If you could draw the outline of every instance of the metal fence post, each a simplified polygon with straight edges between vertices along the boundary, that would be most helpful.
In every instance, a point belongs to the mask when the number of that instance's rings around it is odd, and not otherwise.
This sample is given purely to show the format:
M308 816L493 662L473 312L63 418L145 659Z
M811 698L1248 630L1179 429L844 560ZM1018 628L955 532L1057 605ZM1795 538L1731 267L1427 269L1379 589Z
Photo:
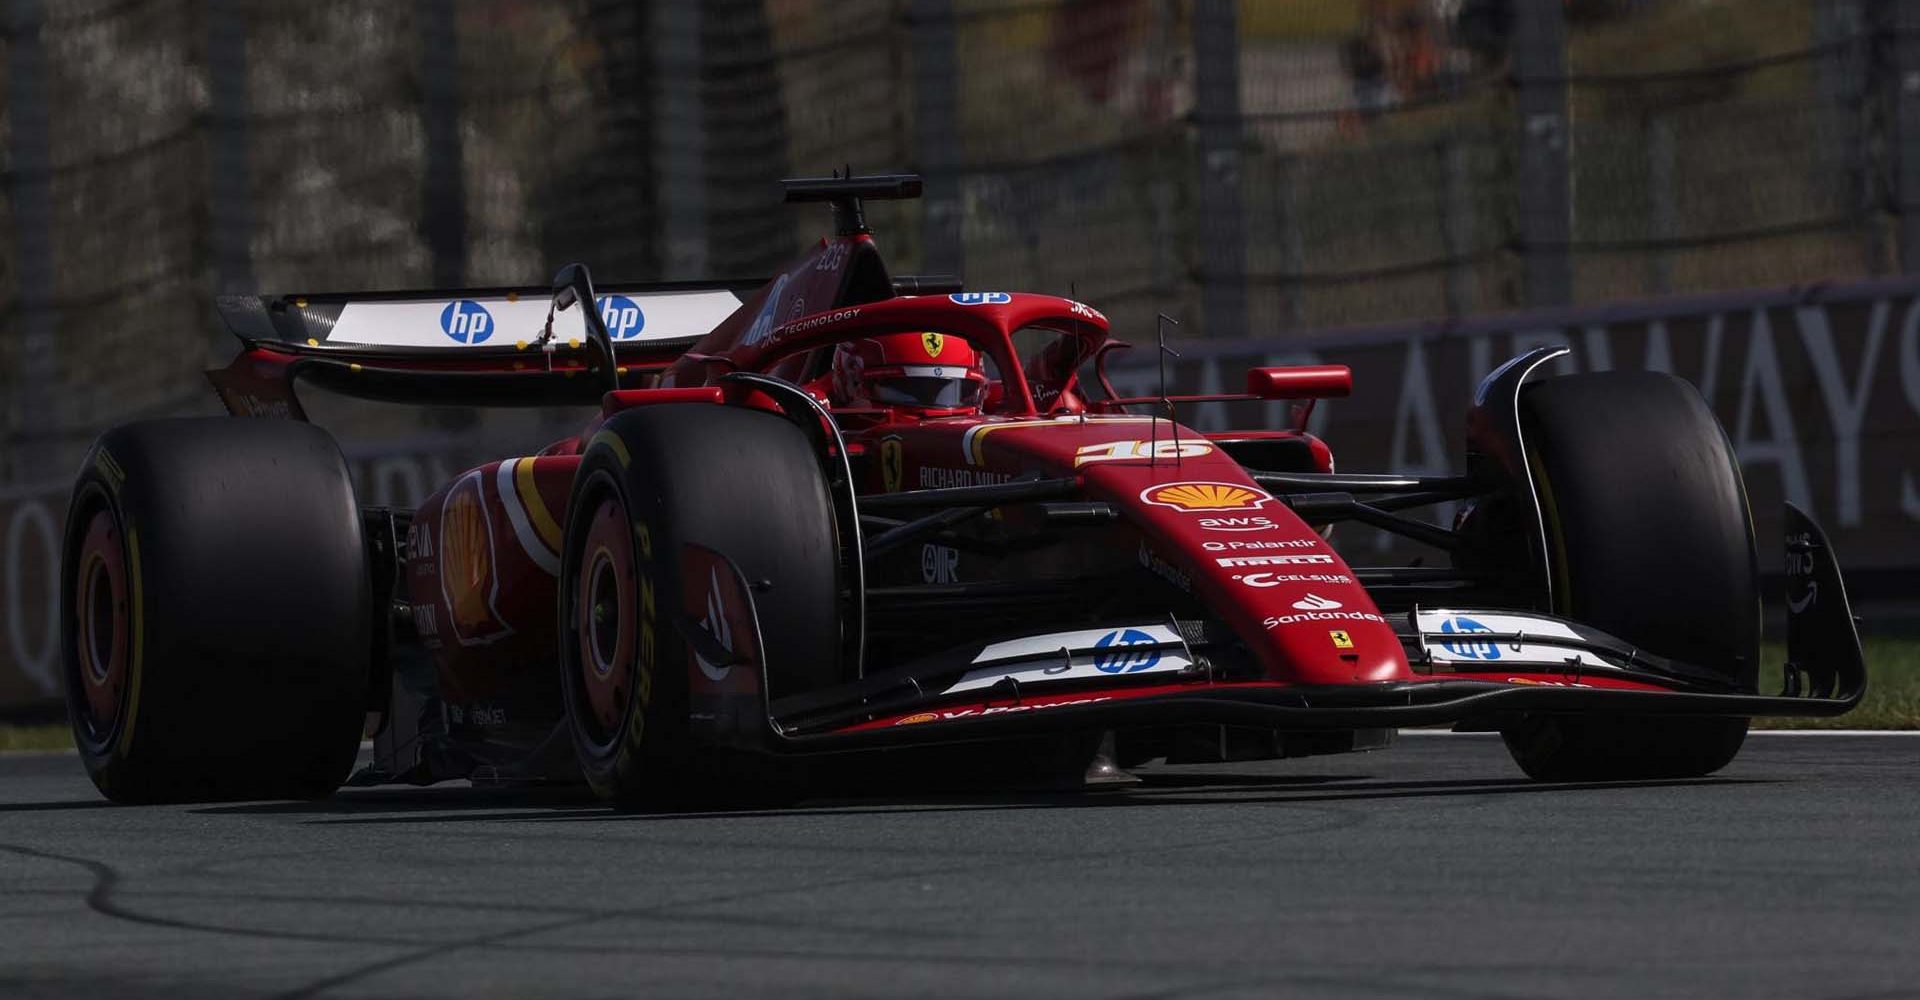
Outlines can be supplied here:
M1181 280L1178 244L1179 225L1175 206L1183 186L1182 175L1188 159L1182 141L1163 132L1152 145L1148 196L1151 255L1149 283L1155 300L1167 300L1176 294ZM1179 34L1182 27L1179 9L1180 0L1155 0L1152 13L1153 25L1148 44L1149 86L1153 94L1166 95L1165 113L1171 114L1171 95L1184 78L1183 55Z
M1569 244L1572 230L1566 68L1566 36L1562 5L1557 2L1519 2L1514 4L1513 66L1518 88L1517 102L1519 134L1519 224L1525 263L1525 295L1528 306L1566 305L1572 298L1572 275Z
M1890 174L1899 154L1889 147L1899 129L1887 117L1896 114L1897 88L1885 85L1897 81L1899 74L1888 74L1876 39L1876 28L1890 27L1900 4L1876 0L1831 0L1811 5L1811 42L1818 47L1835 46L1834 51L1814 62L1816 94L1822 105L1846 109L1836 136L1816 146L1816 169L1845 177L1861 221L1857 224L1868 272L1878 274L1889 268L1898 235L1879 212L1894 199L1899 180Z
M1444 250L1449 261L1444 277L1443 296L1447 315L1452 318L1464 316L1475 309L1476 262L1473 256L1475 219L1468 146L1456 137L1441 140L1437 149L1441 171L1441 225Z
M421 226L432 260L433 281L438 288L464 287L467 243L459 71L455 0L417 0L420 29L422 92L421 110L426 148Z
M915 138L924 185L921 206L921 269L928 274L964 275L963 214L959 172L962 154L958 118L958 69L952 0L913 0L908 9L913 59Z
M1273 193L1275 237L1281 273L1287 278L1277 286L1279 297L1278 317L1283 329L1289 331L1299 329L1305 318L1301 303L1309 287L1301 279L1307 270L1299 201L1301 157L1290 153L1271 157L1271 180L1276 189Z
M1235 338L1247 334L1246 244L1242 191L1239 43L1236 0L1196 0L1192 16L1196 74L1195 111L1199 134L1200 274L1204 334L1216 338Z
M25 440L7 448L13 465L7 477L17 482L35 482L53 475L51 435L58 422L52 412L56 371L53 330L50 171L50 124L48 103L48 66L42 30L45 18L42 0L12 0L9 7L8 96L10 120L10 182L8 189L12 210L17 319L21 350L20 366L11 378L14 403L7 415L9 437Z
M1893 65L1886 77L1890 94L1894 166L1891 199L1896 215L1899 261L1902 273L1920 273L1920 3L1883 0L1881 22L1891 33L1889 49Z
M245 9L241 0L208 0L206 7L209 116L208 151L208 220L215 292L252 292L250 182L247 127L248 107Z
M697 2L666 0L649 5L645 14L651 28L653 71L648 77L653 90L653 140L660 210L660 272L661 278L708 278L707 228L707 104L701 90L703 11Z
M1650 234L1657 240L1671 239L1679 235L1678 206L1676 195L1676 140L1671 116L1655 112L1646 122L1647 183L1649 188ZM1647 255L1648 291L1656 295L1666 295L1672 291L1672 253L1657 249Z
M661 277L669 279L711 278L708 231L707 154L709 126L702 88L703 62L703 5L695 0L663 0L648 5L647 19L651 28L652 146L656 152L657 186L662 253Z

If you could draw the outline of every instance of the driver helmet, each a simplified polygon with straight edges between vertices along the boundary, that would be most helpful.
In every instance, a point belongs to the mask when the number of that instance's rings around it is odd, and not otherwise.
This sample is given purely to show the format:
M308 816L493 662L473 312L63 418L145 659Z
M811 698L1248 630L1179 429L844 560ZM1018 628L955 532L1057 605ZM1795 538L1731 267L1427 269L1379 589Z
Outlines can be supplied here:
M842 405L857 407L905 407L932 414L977 412L986 380L978 351L962 337L932 332L885 334L837 345L833 362L833 388Z

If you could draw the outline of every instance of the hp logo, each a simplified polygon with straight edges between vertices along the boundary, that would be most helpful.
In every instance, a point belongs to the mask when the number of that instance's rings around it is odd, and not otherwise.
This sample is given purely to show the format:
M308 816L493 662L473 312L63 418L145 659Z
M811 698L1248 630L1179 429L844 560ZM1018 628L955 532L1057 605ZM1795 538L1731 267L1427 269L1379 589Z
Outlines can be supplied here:
M470 300L457 300L446 306L440 317L440 326L447 336L459 343L471 345L485 342L494 333L494 322L488 310L478 303Z
M618 341L636 338L645 327L645 317L640 307L628 297L610 294L599 299L597 306L607 329L613 340Z
M1131 673L1146 670L1156 665L1161 657L1153 636L1137 628L1107 633L1094 643L1095 647L1103 652L1095 654L1094 665L1097 670L1111 674Z
M1497 644L1487 641L1441 641L1441 648L1451 655L1465 659L1498 660L1501 654ZM1443 620L1439 631L1444 635L1469 635L1477 633L1491 633L1491 629L1475 620L1460 616L1452 616Z
M963 292L949 294L950 300L959 305L971 306L993 304L1005 304L1011 302L1011 294L1002 292Z

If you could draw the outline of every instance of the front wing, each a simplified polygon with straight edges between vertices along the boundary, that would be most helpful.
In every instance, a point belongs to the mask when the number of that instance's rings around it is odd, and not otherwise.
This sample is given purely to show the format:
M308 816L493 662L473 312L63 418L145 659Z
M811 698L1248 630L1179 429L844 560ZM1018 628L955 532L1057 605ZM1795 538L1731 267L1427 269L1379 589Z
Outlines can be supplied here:
M833 689L782 698L766 707L764 737L780 752L824 752L1005 738L1078 730L1204 724L1288 730L1341 730L1442 725L1487 729L1521 713L1726 716L1834 716L1857 706L1867 686L1864 659L1837 563L1820 528L1790 504L1787 512L1788 656L1782 693L1768 696L1734 688L1716 671L1654 655L1588 625L1534 612L1493 609L1420 609L1392 617L1415 672L1408 680L1328 686L1291 685L1258 677L1250 663L1233 657L1233 636L1217 623L1177 620L1130 622L1004 639L950 651ZM757 620L744 579L727 588L734 599L749 604L739 624L753 630ZM749 742L737 729L728 742ZM725 713L744 722L749 712Z

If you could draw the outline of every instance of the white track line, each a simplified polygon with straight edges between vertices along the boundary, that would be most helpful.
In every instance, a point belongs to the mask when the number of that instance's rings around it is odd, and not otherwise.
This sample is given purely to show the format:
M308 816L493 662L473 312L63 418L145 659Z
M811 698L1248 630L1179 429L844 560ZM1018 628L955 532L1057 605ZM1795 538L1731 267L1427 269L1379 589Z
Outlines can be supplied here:
M1879 737L1920 737L1920 730L1820 729L1756 729L1749 730L1749 736L1785 736L1808 737L1822 736ZM1399 736L1489 737L1499 736L1497 732L1456 732L1444 729L1400 729Z

